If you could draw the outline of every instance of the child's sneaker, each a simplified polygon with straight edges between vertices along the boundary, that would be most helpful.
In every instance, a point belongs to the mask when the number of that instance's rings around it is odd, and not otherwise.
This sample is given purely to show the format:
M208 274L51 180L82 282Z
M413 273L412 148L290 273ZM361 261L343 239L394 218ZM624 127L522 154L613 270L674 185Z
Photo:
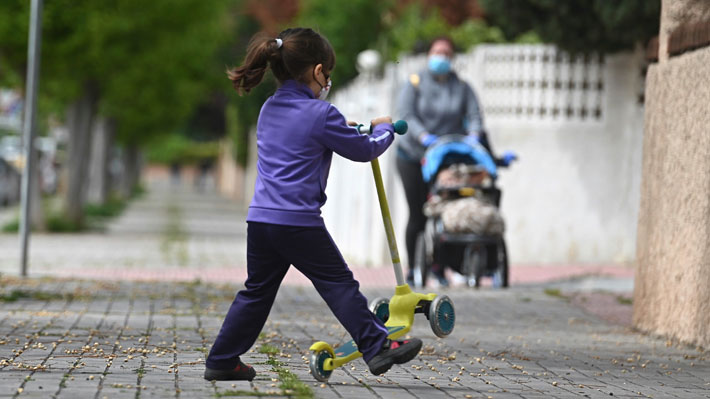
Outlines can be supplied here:
M370 372L374 375L382 374L389 370L392 365L405 363L413 359L419 352L422 346L422 340L415 338L399 341L393 341L388 339L385 343L383 350L367 362Z
M241 362L241 359L235 368L227 370L222 370L205 368L204 379L211 381L216 380L224 381L227 380L245 380L252 381L256 375L254 368Z

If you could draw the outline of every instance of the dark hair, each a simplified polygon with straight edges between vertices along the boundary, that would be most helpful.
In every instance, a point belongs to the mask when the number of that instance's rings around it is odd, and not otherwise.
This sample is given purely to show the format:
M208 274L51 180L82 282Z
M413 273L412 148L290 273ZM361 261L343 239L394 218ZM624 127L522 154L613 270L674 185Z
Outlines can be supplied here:
M431 51L432 48L435 43L439 41L443 41L449 44L453 52L457 52L457 47L452 39L448 36L438 36L431 40L428 47L427 52Z
M293 79L305 82L305 74L309 67L322 64L325 71L331 71L335 65L335 53L329 41L323 36L309 28L289 28L280 33L277 38L282 40L282 47L278 46L276 38L270 37L262 33L254 36L249 43L246 56L242 65L227 71L228 78L233 81L234 88L241 94L249 91L261 82L269 66L280 84L289 79Z

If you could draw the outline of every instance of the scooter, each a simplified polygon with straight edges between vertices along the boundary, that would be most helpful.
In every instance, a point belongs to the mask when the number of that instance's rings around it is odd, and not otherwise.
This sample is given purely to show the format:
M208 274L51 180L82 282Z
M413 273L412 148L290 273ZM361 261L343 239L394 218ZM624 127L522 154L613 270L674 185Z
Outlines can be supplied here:
M390 298L379 297L372 300L369 305L370 310L384 323L388 330L388 338L393 340L403 336L409 332L413 324L415 313L423 313L428 320L435 335L442 338L448 336L453 330L455 322L455 313L453 301L447 295L437 295L433 293L423 294L413 292L404 279L393 227L378 160L374 159L371 163L378 197L396 280L395 294ZM322 382L327 382L333 371L349 362L362 356L354 342L350 341L334 348L328 343L321 341L314 343L310 348L311 354L309 364L310 370L315 379ZM405 134L408 128L406 121L400 120L394 123L394 131L401 135ZM362 134L371 134L372 126L357 125L357 129Z

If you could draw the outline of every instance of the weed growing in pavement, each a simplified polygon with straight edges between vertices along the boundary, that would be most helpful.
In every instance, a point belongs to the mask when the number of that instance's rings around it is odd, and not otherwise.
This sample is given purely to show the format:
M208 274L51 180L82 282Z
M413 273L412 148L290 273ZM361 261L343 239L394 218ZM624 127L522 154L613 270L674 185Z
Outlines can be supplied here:
M251 397L261 397L268 396L272 397L275 396L273 393L267 392L252 391L240 390L228 390L224 391L215 393L215 397L219 398L224 397L240 397L244 396Z
M561 293L562 292L558 289L552 288L546 288L545 290L544 288L544 293L549 296L554 297L565 299L567 298Z
M57 293L50 293L38 291L31 291L19 290L15 289L17 290L13 290L8 294L4 294L0 295L0 302L8 303L15 302L20 299L29 299L43 301L62 299L68 298L67 296Z
M266 362L272 366L272 370L278 373L280 384L279 386L285 395L292 396L298 398L313 398L314 395L310 387L298 379L299 378L284 366L284 364L270 356L269 360Z
M633 300L631 298L627 298L622 296L617 296L616 299L619 304L626 305L631 305L633 304Z
M283 396L291 398L304 399L309 399L315 397L310 387L298 379L298 377L285 367L284 363L277 360L269 353L269 359L263 363L271 366L273 371L278 374L279 387L280 391L264 391L228 390L216 393L214 397L235 397L244 396L261 397L265 396L274 397ZM278 351L275 347L268 345L270 347Z
M278 354L280 352L278 348L272 345L268 344L261 344L259 348L259 353L266 354L270 355L271 356Z

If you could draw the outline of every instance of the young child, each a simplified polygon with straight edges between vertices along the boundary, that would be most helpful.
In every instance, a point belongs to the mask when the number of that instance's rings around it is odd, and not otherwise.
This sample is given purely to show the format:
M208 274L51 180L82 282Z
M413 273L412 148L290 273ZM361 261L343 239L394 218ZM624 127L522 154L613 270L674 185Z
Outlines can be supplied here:
M263 104L257 124L258 169L254 195L248 211L247 262L248 275L244 289L238 293L227 314L217 338L207 358L204 378L208 380L251 380L257 375L253 368L241 362L239 357L253 345L265 322L281 282L289 267L293 265L310 280L336 317L352 337L372 373L376 375L386 372L392 365L408 362L417 355L422 345L422 340L389 341L383 323L368 310L366 298L359 292L359 286L325 227L320 211L326 200L325 190L333 152L354 161L367 162L379 156L392 144L394 138L391 117L381 117L371 121L374 127L371 136L360 135L334 106L324 100L332 85L329 77L335 65L335 54L328 40L310 28L292 28L282 32L275 38L256 36L249 45L243 65L228 72L238 93L248 92L260 83L267 69L271 68L281 87Z

